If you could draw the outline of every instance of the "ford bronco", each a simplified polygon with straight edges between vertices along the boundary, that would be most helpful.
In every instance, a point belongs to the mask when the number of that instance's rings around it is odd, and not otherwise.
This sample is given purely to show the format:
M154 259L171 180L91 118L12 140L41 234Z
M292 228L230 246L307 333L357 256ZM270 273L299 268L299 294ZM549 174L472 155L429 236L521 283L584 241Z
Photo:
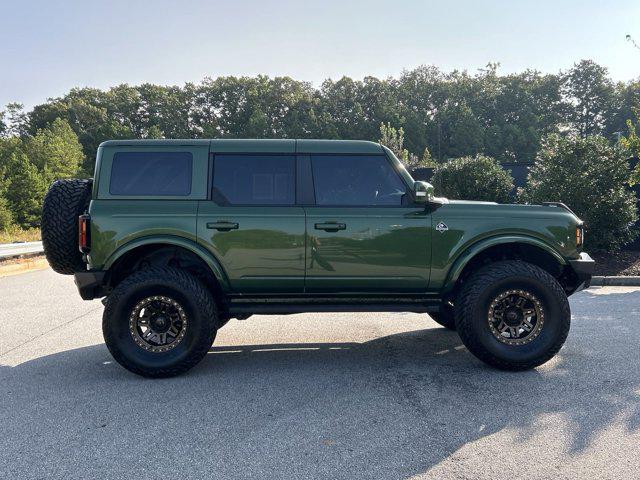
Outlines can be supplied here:
M548 361L559 351L569 332L571 314L567 297L589 285L595 262L583 251L584 225L565 204L511 205L437 198L430 183L415 181L390 150L379 144L363 141L296 140L119 140L105 142L98 148L94 179L57 180L49 189L43 206L42 231L45 254L54 271L74 276L82 299L104 298L103 331L106 344L114 358L131 372L150 377L172 376L189 370L207 354L218 330L231 318L245 319L255 314L281 315L305 312L370 311L427 313L442 326L457 331L466 348L481 360L499 369L526 370Z

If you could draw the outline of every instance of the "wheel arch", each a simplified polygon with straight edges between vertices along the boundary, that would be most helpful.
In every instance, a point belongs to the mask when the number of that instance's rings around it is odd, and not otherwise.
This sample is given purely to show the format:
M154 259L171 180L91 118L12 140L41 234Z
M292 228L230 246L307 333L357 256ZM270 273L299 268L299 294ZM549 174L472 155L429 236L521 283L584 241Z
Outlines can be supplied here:
M124 264L129 261L133 261L141 255L146 255L158 250L170 248L175 250L178 249L196 258L205 265L208 271L215 279L220 289L224 292L229 291L229 281L219 261L208 251L193 241L179 237L165 235L167 236L158 236L138 238L123 245L113 252L106 261L103 268L107 271L114 272Z
M511 235L507 236L491 237L477 242L467 248L457 257L449 271L443 287L443 294L447 295L454 291L459 283L477 266L496 259L520 259L539 266L557 278L561 278L567 263L561 254L546 242L536 238L518 235Z

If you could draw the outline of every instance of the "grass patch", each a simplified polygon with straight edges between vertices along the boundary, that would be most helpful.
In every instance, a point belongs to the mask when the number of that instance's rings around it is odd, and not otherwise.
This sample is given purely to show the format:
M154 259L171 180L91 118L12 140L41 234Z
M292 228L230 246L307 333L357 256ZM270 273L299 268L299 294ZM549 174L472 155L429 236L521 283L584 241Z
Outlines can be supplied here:
M0 230L0 244L12 243L17 242L24 242L39 241L41 238L40 228L23 229L19 227L13 226L5 230Z

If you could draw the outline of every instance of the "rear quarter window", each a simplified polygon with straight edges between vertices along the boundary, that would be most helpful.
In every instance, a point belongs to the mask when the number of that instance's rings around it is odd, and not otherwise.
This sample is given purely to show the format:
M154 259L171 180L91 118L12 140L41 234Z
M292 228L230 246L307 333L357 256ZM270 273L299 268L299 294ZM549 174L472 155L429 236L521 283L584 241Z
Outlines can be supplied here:
M110 195L137 196L190 196L192 184L193 158L191 152L116 152L113 157L110 180L109 191Z

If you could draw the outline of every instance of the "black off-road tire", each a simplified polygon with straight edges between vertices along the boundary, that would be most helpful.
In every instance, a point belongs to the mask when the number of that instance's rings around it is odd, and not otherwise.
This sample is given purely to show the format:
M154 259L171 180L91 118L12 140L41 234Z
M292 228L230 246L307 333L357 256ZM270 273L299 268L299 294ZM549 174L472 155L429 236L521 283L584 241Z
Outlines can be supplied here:
M67 275L86 269L82 255L78 248L78 217L86 212L91 197L92 179L65 179L54 182L50 187L44 199L41 223L41 230L44 252L48 262L54 271Z
M198 279L183 270L166 267L155 267L136 272L121 282L106 299L103 321L103 333L106 345L116 361L125 368L138 375L155 378L175 376L188 371L205 357L214 341L217 329L217 311L213 296ZM130 317L137 302L152 296L166 296L176 301L183 308L188 321L184 336L174 348L163 352L147 351L136 342L130 328Z
M570 328L570 308L566 294L556 279L544 270L534 265L521 261L500 261L484 267L471 275L463 285L455 303L455 314L457 330L466 348L479 359L488 364L499 369L516 371L534 368L548 361L560 350L566 339ZM488 312L492 301L500 294L513 289L520 289L531 293L539 300L544 312L542 328L535 338L522 345L507 345L496 338L490 329Z
M453 307L449 305L443 305L439 312L433 312L428 314L434 321L447 329L454 331L456 330L455 317L455 313Z

